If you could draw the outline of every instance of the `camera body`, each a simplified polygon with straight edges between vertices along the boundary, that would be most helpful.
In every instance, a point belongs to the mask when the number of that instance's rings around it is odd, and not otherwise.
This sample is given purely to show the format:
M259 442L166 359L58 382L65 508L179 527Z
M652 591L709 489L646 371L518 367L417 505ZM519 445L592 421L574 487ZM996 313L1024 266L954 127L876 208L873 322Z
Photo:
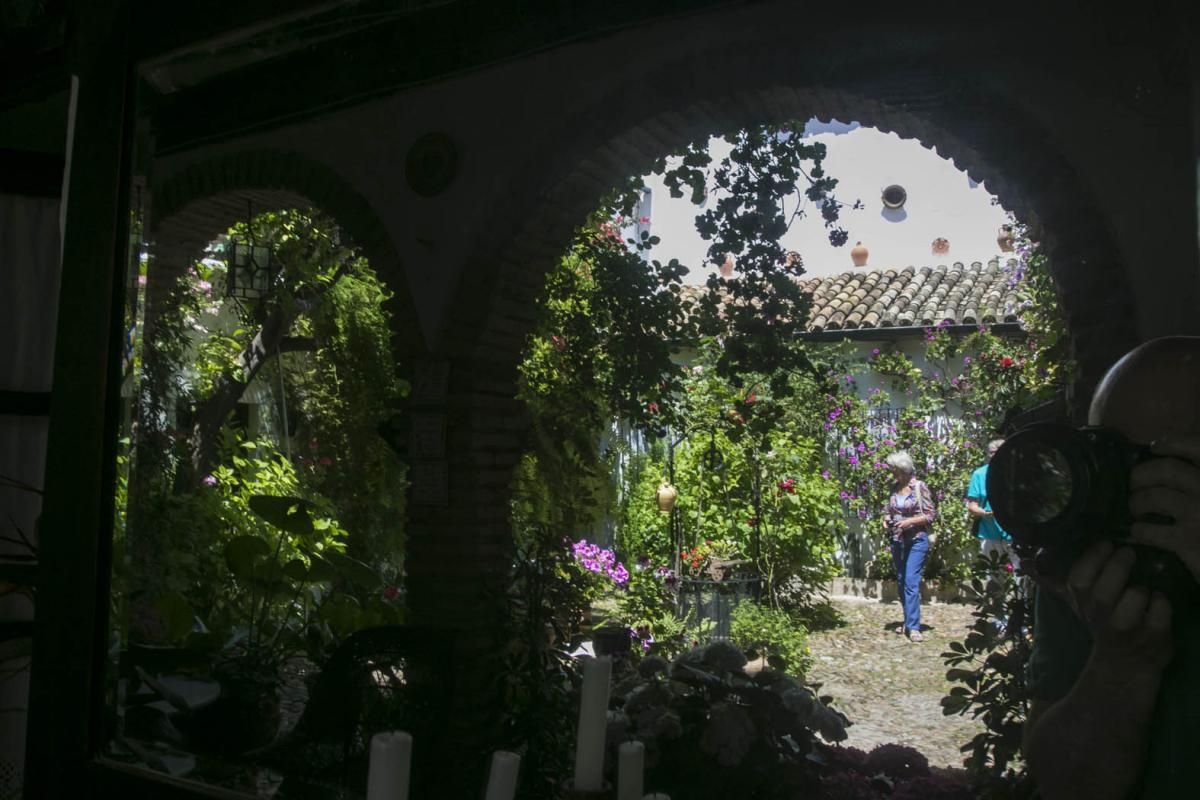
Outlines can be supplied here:
M1153 457L1149 448L1129 441L1117 431L1101 427L1074 428L1054 423L1035 423L1008 437L991 459L987 482L988 498L997 521L1011 536L1020 558L1035 558L1040 571L1065 577L1075 559L1092 544L1109 538L1134 550L1137 556L1130 582L1166 594L1173 603L1196 603L1198 587L1190 572L1174 553L1126 541L1135 520L1129 510L1130 478L1134 466ZM1146 518L1147 522L1172 521Z

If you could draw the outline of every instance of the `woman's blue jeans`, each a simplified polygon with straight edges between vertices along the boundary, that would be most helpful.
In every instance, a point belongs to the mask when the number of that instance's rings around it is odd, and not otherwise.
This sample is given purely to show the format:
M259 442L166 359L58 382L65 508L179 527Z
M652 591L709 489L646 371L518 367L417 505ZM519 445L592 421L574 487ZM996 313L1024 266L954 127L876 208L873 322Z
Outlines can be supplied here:
M920 630L920 584L923 568L929 545L926 536L910 538L904 537L899 541L892 540L892 554L898 582L897 590L904 609L904 630Z

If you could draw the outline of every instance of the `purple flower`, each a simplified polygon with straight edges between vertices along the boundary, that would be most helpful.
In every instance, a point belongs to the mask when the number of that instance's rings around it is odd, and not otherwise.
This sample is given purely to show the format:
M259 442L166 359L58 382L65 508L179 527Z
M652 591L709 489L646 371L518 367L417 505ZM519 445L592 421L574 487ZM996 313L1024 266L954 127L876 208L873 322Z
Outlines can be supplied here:
M968 365L972 363L972 360L970 356L964 356L963 361L964 365Z
M829 470L825 469L821 473L822 478L827 480L830 478L830 474Z
M879 355L881 351L880 350L879 348L876 348L872 350L872 355Z
M207 475L202 479L202 484L207 487L213 487L217 485L218 481L213 475Z
M858 465L859 461L858 456L854 454L850 454L847 458L849 464L854 465Z

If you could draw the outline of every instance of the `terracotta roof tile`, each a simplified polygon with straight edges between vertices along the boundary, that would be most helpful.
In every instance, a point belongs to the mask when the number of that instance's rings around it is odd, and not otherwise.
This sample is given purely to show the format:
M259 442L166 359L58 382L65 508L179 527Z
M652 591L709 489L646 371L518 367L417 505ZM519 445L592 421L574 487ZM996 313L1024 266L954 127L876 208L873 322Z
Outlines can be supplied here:
M801 288L813 298L807 330L811 332L934 325L948 319L953 324L1015 322L1016 294L1008 282L1008 275L996 259L986 263L974 262L968 265L959 262L943 265L846 272L830 276L804 278L799 281ZM684 294L696 298L705 291L702 287L684 287Z

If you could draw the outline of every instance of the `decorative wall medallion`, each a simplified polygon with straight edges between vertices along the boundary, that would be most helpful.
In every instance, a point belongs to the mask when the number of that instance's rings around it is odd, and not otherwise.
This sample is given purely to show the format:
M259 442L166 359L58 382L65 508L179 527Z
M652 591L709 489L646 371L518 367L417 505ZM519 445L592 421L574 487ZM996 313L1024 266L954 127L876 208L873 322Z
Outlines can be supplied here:
M452 183L457 174L459 163L458 151L452 139L447 134L440 132L430 132L417 139L410 148L406 160L406 178L411 190L424 197L431 197L441 193Z

